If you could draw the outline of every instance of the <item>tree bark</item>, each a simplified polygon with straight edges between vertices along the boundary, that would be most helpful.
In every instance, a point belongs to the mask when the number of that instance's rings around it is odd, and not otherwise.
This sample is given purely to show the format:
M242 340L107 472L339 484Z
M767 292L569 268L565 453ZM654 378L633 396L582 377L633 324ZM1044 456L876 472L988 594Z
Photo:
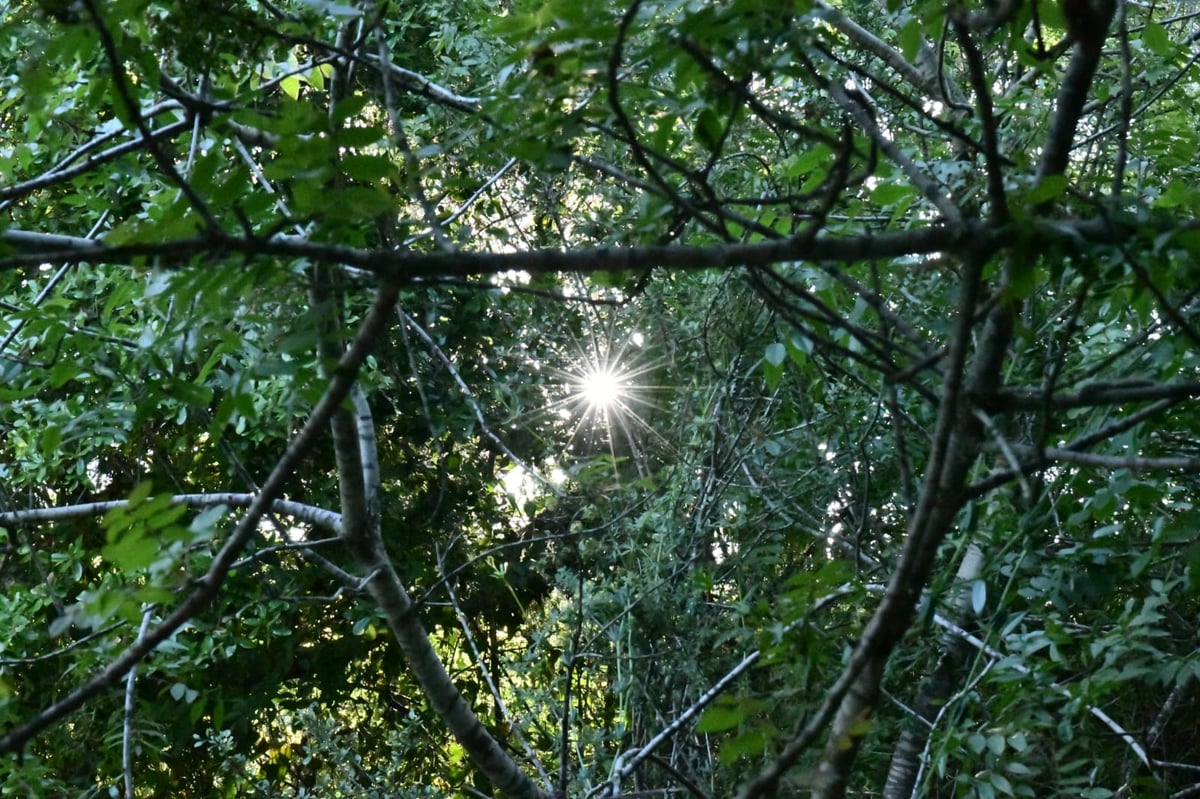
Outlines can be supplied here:
M962 668L971 649L960 635L948 630L943 636L942 655L935 669L923 683L914 706L915 716L905 728L894 750L883 793L883 799L908 799L912 796L915 783L921 767L921 758L938 714L958 684ZM960 626L969 609L972 581L978 577L982 561L982 553L976 544L970 544L964 556L956 577L962 586L956 606L956 621Z

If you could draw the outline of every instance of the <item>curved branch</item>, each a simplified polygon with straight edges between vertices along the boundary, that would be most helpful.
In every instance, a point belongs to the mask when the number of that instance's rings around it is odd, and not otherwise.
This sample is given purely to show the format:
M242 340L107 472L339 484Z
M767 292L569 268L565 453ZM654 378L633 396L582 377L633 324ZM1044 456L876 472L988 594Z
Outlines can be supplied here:
M355 412L341 406L327 417L333 436L343 523L341 536L349 553L365 575L362 585L376 603L427 700L479 770L502 792L517 799L548 799L549 794L533 782L481 722L448 673L417 613L418 606L413 602L389 556L384 542L378 500L379 469L373 420L365 397L355 385L347 388ZM315 307L326 299L327 284L320 271L316 270L310 291ZM321 347L323 360L330 358L338 345L323 334ZM389 316L397 298L394 292L390 298Z

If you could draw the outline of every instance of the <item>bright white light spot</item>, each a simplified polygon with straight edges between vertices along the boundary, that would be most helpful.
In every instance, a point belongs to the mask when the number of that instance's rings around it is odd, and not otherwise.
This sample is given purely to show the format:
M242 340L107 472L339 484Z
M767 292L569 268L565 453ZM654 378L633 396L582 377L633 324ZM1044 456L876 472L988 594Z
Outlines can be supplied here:
M109 475L100 471L100 464L99 460L93 459L86 466L86 473L93 487L99 491L103 491L111 485L113 478Z
M580 395L591 409L603 412L616 407L622 402L626 392L626 383L622 375L610 368L597 368L582 376L580 383Z
M552 487L574 474L580 457L610 456L615 469L618 462L629 461L641 475L644 471L645 446L652 440L670 446L641 414L654 410L653 393L667 389L647 381L657 370L645 348L649 336L637 330L615 331L612 324L597 316L577 334L568 328L565 332L572 338L573 351L560 349L558 364L544 368L547 377L556 379L562 391L542 411L565 422L563 431L568 439L561 451L571 460L570 469L555 467L546 477Z
M535 496L537 487L535 479L523 467L515 466L505 472L501 479L504 490L508 496L517 501L518 507Z
M283 534L287 541L294 543L304 541L307 537L308 533L305 528L298 526L288 526L283 529ZM267 524L268 529L273 532L276 529L274 524Z

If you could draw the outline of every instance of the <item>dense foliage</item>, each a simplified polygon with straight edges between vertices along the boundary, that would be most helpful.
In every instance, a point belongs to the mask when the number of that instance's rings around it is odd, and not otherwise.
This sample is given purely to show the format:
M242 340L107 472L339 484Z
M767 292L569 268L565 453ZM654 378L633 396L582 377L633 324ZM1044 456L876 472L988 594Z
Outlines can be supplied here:
M0 9L0 788L4 795L70 797L768 796L1183 797L1199 794L1200 363L1197 14L1190 4L1096 0L726 0L334 2L319 0L15 0Z

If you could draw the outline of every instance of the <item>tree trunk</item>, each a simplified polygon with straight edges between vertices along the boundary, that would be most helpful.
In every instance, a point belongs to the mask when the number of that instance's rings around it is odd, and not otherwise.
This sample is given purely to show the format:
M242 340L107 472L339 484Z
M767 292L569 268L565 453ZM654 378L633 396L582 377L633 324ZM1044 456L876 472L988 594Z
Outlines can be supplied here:
M957 685L970 648L960 635L948 630L943 637L941 657L935 669L920 687L914 709L916 715L905 728L894 750L882 799L910 799L921 767L921 759L935 720ZM955 620L961 627L970 610L971 584L978 576L983 556L977 545L970 544L964 556L956 576L962 587L955 608Z

